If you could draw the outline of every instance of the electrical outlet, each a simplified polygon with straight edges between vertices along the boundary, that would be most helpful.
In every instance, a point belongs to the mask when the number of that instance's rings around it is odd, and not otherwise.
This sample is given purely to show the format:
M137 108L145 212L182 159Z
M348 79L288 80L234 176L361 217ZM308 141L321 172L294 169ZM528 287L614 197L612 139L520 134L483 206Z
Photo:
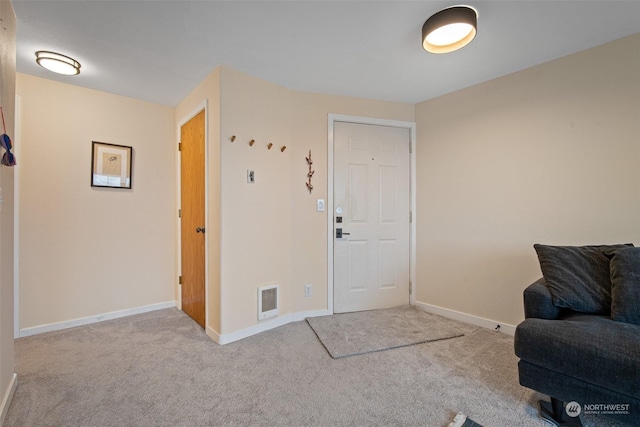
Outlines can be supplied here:
M305 297L311 297L312 295L312 284L306 284L305 287Z
M253 170L247 170L247 183L255 183L255 174Z

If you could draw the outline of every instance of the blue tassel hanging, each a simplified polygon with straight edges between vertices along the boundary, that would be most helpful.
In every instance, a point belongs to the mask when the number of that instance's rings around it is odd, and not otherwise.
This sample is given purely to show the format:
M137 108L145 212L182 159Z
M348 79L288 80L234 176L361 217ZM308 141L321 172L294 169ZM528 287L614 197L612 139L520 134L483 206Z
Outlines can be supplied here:
M2 157L0 164L7 166L14 166L17 164L14 154L10 151L12 147L11 139L6 133L6 129L3 111L1 106L0 108L0 114L2 115L3 133L0 137L0 144L6 151Z

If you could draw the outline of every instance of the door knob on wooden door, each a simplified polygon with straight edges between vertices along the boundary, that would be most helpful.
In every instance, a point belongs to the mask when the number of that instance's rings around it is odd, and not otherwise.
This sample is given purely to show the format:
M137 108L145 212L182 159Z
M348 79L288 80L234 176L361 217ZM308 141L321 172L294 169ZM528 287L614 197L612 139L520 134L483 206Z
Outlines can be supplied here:
M205 231L205 227L197 227L196 229L196 233L203 233L204 235Z

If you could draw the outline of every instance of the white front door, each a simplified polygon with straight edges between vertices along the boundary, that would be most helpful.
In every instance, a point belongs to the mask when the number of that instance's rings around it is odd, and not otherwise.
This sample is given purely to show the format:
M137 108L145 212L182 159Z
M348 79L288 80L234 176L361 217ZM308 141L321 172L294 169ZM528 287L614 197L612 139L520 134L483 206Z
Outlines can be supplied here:
M410 130L406 128L339 122L334 123L334 313L385 308L408 304L410 300L409 280L410 282Z

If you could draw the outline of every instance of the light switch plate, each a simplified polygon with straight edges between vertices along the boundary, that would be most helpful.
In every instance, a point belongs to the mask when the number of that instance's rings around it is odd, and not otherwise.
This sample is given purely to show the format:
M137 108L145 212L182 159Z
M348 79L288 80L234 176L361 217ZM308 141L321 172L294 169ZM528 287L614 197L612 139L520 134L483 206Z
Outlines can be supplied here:
M324 212L325 210L325 200L323 199L317 199L317 212Z

